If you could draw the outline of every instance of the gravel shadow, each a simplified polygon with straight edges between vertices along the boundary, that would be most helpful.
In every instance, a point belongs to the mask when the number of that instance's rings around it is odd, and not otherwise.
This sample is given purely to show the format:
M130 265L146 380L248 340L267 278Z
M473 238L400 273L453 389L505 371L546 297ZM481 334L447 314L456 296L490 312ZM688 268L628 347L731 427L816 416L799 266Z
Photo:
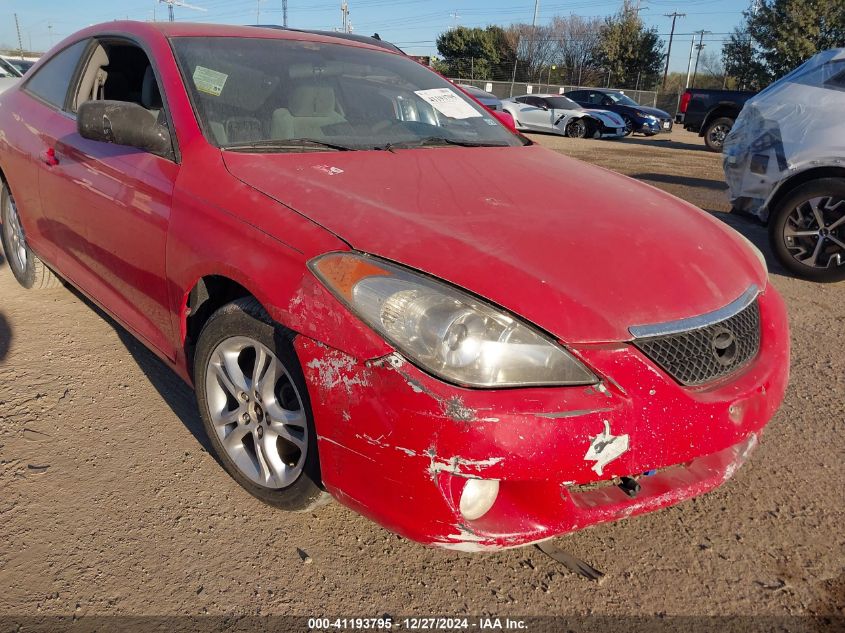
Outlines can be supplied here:
M11 345L12 335L12 331L7 319L1 312L0 314L0 361L3 361L8 354L9 349Z

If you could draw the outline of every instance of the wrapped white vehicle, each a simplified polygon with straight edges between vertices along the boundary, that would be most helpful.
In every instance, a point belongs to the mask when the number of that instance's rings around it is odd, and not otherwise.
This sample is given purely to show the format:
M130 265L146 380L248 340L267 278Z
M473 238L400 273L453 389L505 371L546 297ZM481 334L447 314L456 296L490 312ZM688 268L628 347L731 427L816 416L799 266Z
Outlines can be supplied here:
M625 124L621 116L608 110L585 108L563 95L539 94L521 96L503 100L502 108L514 118L516 129L545 132L550 132L577 138L619 138L625 135Z
M821 282L845 280L845 115L845 49L833 49L820 53L748 101L742 110L724 144L723 165L734 209L755 215L768 225L772 249L784 267L797 276Z

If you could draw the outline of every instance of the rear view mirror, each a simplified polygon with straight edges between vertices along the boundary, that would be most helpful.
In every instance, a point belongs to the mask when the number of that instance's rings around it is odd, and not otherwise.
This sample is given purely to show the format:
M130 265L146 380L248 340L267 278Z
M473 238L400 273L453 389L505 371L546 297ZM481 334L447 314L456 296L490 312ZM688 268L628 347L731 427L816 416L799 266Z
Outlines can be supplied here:
M139 104L121 101L101 100L97 101L87 101L79 106L77 116L77 128L82 138L138 148L163 157L172 158L173 150L170 135L168 129L158 123L155 116Z

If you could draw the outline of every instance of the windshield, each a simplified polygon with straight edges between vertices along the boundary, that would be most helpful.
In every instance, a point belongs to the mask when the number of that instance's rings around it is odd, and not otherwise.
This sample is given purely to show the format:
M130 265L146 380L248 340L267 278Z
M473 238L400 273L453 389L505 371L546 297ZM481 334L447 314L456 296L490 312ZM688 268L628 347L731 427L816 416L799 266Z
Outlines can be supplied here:
M546 97L545 100L551 108L558 109L580 110L582 107L567 97L561 96L554 96L552 97Z
M612 99L615 104L631 106L636 106L640 105L637 102L625 95L620 93L606 93L608 97Z
M443 145L494 146L514 146L524 144L489 113L441 77L402 55L338 44L293 40L221 37L174 37L172 45L198 118L209 141L221 148L248 151L331 151L355 149L387 149Z
M0 58L0 77L20 77L21 73L11 64L7 60Z

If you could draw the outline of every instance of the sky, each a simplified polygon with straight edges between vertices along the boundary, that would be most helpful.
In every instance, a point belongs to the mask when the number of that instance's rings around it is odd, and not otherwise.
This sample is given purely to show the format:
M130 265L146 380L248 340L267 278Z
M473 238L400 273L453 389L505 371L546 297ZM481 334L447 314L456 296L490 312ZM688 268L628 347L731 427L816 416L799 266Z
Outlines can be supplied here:
M436 55L435 39L440 33L457 24L470 27L533 21L534 0L348 0L353 32L366 35L378 32L382 38L395 43L409 54ZM167 20L167 7L156 0L0 0L0 47L17 47L17 37L14 15L18 16L24 48L44 51L81 27L114 19ZM686 72L693 32L704 29L712 32L704 36L705 51L719 52L723 41L734 27L742 22L742 12L748 5L747 0L641 0L641 16L648 27L654 26L667 42L672 20L664 15L676 11L687 15L677 20L669 70ZM205 10L176 7L175 13L177 21L237 23L282 23L282 0L182 0ZM340 0L288 0L288 25L297 28L334 29L341 25ZM555 15L605 16L617 12L622 0L540 0L539 23L546 23Z

